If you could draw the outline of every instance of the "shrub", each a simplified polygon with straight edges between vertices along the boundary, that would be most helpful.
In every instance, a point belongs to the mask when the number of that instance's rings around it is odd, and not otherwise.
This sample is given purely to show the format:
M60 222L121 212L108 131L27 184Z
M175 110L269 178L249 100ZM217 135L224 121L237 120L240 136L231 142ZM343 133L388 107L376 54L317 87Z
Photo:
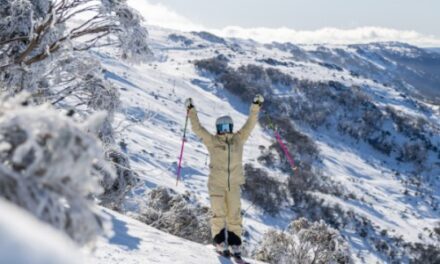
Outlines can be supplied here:
M426 160L427 156L427 151L421 142L416 142L412 143L405 143L400 151L400 154L399 159L402 161L406 162L410 161L411 162L415 162L419 164L421 164Z
M266 71L266 73L274 85L275 84L279 84L285 86L289 86L293 85L293 80L291 76L282 72L279 70L275 68L267 68Z
M437 236L440 242L440 221L437 226L437 228L436 226L433 230L434 232Z
M204 71L215 75L219 75L223 74L227 72L228 68L227 60L222 56L218 56L213 58L202 60L198 60L194 62L195 65L198 70Z
M212 43L218 44L222 44L225 45L226 43L226 41L224 39L213 34L205 31L201 31L199 32L190 32L193 34L199 37L204 40L208 41Z
M94 136L84 132L80 125L75 124L72 120L47 106L41 106L37 107L27 106L23 98L17 98L11 102L0 104L0 139L1 143L0 154L0 196L26 209L38 218L67 233L72 239L81 244L91 241L100 233L104 231L104 219L89 198L100 194L102 190L99 183L103 174L113 177L113 172L104 160L103 149L98 145L99 140ZM103 122L104 116L95 114L84 126L89 128Z
M440 263L440 250L438 246L430 245L426 245L419 243L416 243L408 245L413 256L411 263L418 263L431 264Z
M191 198L189 194L181 195L170 189L162 187L151 190L147 195L146 200L146 204L141 207L140 211L139 220L154 227L171 234L193 241L200 243L210 243L211 239L208 208L197 205L191 204Z
M254 253L255 258L258 260L274 263L298 264L319 263L325 264L332 263L350 263L352 262L348 246L341 236L338 231L326 225L323 221L310 223L306 218L302 218L293 221L285 232L281 232L272 230L265 234L260 245Z
M260 207L267 212L272 215L277 214L281 208L282 202L286 200L286 194L282 187L280 182L269 176L267 172L263 169L255 168L250 164L245 164L245 171L246 181L243 189L245 198L246 197L253 203Z
M307 191L316 190L318 189L318 178L316 174L312 168L300 168L296 170L294 175L288 178L288 182L287 184L289 192L291 196L295 202L299 202L305 200L306 197L305 194Z
M385 109L386 111L394 122L397 127L397 130L408 136L412 136L416 135L419 136L423 133L423 128L427 125L427 121L425 120L426 119L413 117L402 112L388 105Z
M128 157L116 149L113 148L108 150L106 154L106 158L112 162L116 170L116 179L113 177L104 177L101 183L104 189L104 193L99 197L102 205L113 210L122 211L123 202L126 194L132 189L139 180L138 176L135 172L130 169L130 165Z
M244 101L245 100L249 101L254 95L253 90L240 75L236 74L233 72L226 72L226 73L222 75L219 79L219 80L227 90L236 95L241 97Z
M193 41L190 39L182 35L174 34L175 33L168 35L168 39L175 42L179 42L186 46L189 46L193 44Z

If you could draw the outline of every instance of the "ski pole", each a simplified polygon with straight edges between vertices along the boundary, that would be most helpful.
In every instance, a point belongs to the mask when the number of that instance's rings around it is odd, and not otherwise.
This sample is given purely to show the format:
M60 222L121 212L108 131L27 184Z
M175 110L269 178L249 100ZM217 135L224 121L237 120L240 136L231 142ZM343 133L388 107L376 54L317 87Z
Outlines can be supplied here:
M189 115L189 110L188 108L186 115L185 123L184 128L184 133L182 139L181 149L180 154L178 166L177 170L176 185L177 187L180 178L181 168L182 161L183 157L184 147L186 140L186 134L188 121Z
M291 155L286 145L284 144L278 131L275 127L268 113L266 111L266 115L269 123L269 126L274 132L275 137L280 146L284 153L287 159L290 164L293 171L296 172L297 168L295 164L294 160Z

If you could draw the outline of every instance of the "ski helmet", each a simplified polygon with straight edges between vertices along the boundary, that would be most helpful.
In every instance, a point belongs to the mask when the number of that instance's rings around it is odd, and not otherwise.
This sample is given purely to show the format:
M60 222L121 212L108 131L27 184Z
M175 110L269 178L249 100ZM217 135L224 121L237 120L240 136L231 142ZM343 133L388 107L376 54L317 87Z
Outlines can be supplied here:
M233 121L231 117L229 116L222 116L217 119L216 122L217 133L219 134L228 133L232 133L233 131Z

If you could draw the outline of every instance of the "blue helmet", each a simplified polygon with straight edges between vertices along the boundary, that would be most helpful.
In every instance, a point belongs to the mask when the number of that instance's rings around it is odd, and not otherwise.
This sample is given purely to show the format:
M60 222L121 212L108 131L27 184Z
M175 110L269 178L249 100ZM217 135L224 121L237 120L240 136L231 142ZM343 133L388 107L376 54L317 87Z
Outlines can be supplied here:
M231 133L233 132L233 121L231 117L229 116L221 116L223 117L219 117L216 121L216 126L217 132L218 134Z

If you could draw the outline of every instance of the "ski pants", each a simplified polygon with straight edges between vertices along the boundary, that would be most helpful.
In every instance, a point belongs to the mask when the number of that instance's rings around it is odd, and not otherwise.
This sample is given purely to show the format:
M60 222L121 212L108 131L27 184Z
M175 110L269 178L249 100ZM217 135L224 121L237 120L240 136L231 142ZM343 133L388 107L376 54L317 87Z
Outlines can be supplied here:
M226 227L228 231L232 232L241 238L242 228L241 205L240 197L241 193L240 186L239 185L235 186L231 186L229 191L228 188L212 186L208 186L209 193L210 197L211 209L213 214L211 220L211 229L212 237L219 233L222 229Z

